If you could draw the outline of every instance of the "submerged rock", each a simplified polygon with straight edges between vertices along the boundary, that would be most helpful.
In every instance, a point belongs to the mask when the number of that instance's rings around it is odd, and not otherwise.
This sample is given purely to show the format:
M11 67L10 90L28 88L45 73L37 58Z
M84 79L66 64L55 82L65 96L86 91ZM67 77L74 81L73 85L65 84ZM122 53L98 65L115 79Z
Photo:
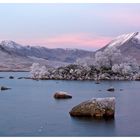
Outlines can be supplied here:
M54 98L59 99L68 99L73 97L66 92L60 91L58 93L57 91L54 95Z
M107 88L107 91L111 91L112 92L116 90L112 87L111 86L108 90Z
M100 81L96 81L95 84L100 84Z
M34 78L28 77L19 77L16 79L32 79ZM43 80L42 78L41 80ZM36 80L36 79L35 78L35 80Z
M13 76L9 76L9 79L14 79L14 77Z
M107 97L109 98L94 98L90 100L83 102L73 108L71 108L73 109L69 112L71 116L83 117L88 116L88 117L103 118L114 118L115 110L115 97L109 97L111 98Z
M24 79L24 77L19 77L16 79Z
M4 78L5 77L0 77L0 79Z
M7 87L2 86L0 86L0 90L5 90L12 89Z

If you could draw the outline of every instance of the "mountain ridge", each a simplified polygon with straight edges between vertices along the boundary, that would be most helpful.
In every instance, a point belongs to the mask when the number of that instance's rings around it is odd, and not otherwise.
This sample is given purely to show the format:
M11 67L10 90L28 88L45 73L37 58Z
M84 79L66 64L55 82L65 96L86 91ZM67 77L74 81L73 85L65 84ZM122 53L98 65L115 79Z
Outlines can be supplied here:
M65 65L73 63L79 58L90 56L93 52L88 51L84 50L74 49L64 49L60 48L52 49L44 47L30 46L23 46L13 41L2 41L0 44L0 68L1 66L3 67L7 67L7 68L3 70L11 69L11 65L14 65L14 63L17 63L19 70L22 69L29 71L29 65L30 67L32 63L37 62L41 64L42 65L48 65L54 67L62 66ZM26 67L23 66L26 65ZM19 63L18 61L19 58ZM23 63L24 61L24 65ZM13 67L12 68L13 70ZM0 69L1 71L1 68Z
M138 32L135 32L127 34L121 35L117 37L106 45L95 52L95 53L99 51L102 51L108 47L114 47L118 48L121 52L123 56L130 56L136 59L139 64L140 64L140 33ZM116 39L119 39L123 41L121 42L120 42ZM126 39L124 36L126 35ZM129 39L128 37L129 35Z
M28 46L30 45L24 46L19 44L13 41L2 41L0 44L0 71L2 66L7 68L3 69L4 70L28 70L32 63L36 62L41 64L42 65L48 65L54 67L64 66L65 65L75 63L77 59L81 58L90 57L94 57L95 53L99 51L103 51L105 48L110 47L116 47L121 50L122 55L126 56L130 56L136 58L137 61L140 65L140 36L139 32L134 32L132 33L124 34L117 37L101 48L94 52L80 49L67 49L59 48L53 49L41 46L40 47L36 46ZM14 69L15 67L19 67L18 68Z

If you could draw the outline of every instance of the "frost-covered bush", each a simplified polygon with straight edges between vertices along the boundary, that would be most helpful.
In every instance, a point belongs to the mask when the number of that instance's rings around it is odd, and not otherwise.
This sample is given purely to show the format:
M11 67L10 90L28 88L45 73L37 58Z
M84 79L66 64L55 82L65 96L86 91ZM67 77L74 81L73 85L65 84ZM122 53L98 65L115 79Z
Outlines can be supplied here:
M139 66L136 60L137 59L135 59L132 57L126 57L123 59L123 63L127 63L127 65L129 65L134 73L140 72L139 71Z
M124 58L123 62L119 64L115 64L112 66L112 70L114 73L118 73L124 75L133 75L139 72L139 68L138 64L137 64L135 59L133 58L125 57L127 58Z
M90 57L86 57L84 58L80 58L76 60L75 64L77 65L86 66L84 67L88 66L96 64L95 63L94 58Z
M109 69L111 69L111 71L117 74L121 74L122 76L125 75L133 76L139 72L139 67L136 61L137 60L131 57L126 57L122 56L121 52L120 51L120 50L115 47L107 47L104 51L100 51L95 54L95 67L100 70L100 74L105 73L103 72L107 72L106 68L107 70L108 68L108 73L110 73Z
M104 55L103 52L100 51L96 53L95 56L95 63L94 63L97 69L100 69L102 67L109 67L109 65L108 61L107 56Z
M122 58L122 57L121 53L119 49L116 49L116 47L112 47L108 48L108 46L104 51L100 51L95 54L95 65L98 69L102 67L106 67L113 68L111 67L115 64L119 64L121 62Z
M39 78L40 71L40 67L39 63L33 63L31 67L30 68L30 73L32 78Z
M112 66L112 71L115 73L124 74L122 75L131 74L133 72L131 66L130 66L126 63L122 63L120 64L116 64Z
M71 64L66 66L64 66L57 68L49 69L44 66L41 66L37 63L33 63L33 65L31 67L31 77L35 79L61 79L71 79L76 80L74 79L82 80L89 79L98 80L102 79L107 80L111 79L112 80L121 80L128 79L126 80L136 79L140 79L140 71L139 66L134 58L130 57L125 57L121 54L120 50L114 47L108 47L102 51L100 51L96 52L95 57L96 58L89 57L78 59L75 64Z
M44 66L40 66L39 63L33 63L31 67L29 68L31 69L30 72L32 78L37 79L47 78L49 74L49 73L46 67Z

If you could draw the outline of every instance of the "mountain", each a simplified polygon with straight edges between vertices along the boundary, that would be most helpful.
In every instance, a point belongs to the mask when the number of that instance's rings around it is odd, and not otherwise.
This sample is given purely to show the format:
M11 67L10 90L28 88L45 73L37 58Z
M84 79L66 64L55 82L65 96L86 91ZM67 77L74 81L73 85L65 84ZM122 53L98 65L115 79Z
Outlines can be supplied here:
M8 70L6 71L12 70L14 71L25 70L23 71L27 70L28 72L30 65L31 67L32 63L37 62L43 65L51 66L54 67L54 66L56 67L73 63L79 58L90 56L94 53L92 52L83 50L73 49L63 49L59 48L55 49L50 49L45 47L35 46L24 46L17 43L13 41L2 41L0 44L0 70L4 70L2 71Z
M103 51L105 48L110 47L116 47L121 50L122 55L127 56L131 56L135 58L140 65L140 36L139 32L132 32L134 33L124 34L119 36L115 38L110 42L106 45L100 49L94 52L76 49L61 49L63 48L52 49L44 47L38 46L24 46L17 43L13 41L2 41L0 44L0 71L29 71L30 66L35 62L42 64L40 65L45 65L51 67L57 67L62 66L73 63L79 58L82 58L91 56L93 57L97 51Z
M131 56L136 59L139 64L140 64L140 33L138 32L132 32L134 33L124 34L119 36L115 38L110 42L102 48L96 51L102 51L106 48L109 47L115 47L119 49L120 49L121 52L123 56Z

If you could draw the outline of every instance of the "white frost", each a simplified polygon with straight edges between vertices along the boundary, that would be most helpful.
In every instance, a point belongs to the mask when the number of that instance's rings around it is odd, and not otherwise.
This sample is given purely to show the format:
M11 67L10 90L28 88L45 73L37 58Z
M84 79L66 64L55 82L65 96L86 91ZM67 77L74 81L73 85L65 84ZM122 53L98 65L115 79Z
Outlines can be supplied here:
M16 42L9 40L5 40L0 43L3 47L4 46L11 48L15 48L19 49L23 47L22 45L16 43Z
M134 37L138 35L138 32L132 32L134 33L124 34L117 37L109 43L108 47L116 47L122 45Z

